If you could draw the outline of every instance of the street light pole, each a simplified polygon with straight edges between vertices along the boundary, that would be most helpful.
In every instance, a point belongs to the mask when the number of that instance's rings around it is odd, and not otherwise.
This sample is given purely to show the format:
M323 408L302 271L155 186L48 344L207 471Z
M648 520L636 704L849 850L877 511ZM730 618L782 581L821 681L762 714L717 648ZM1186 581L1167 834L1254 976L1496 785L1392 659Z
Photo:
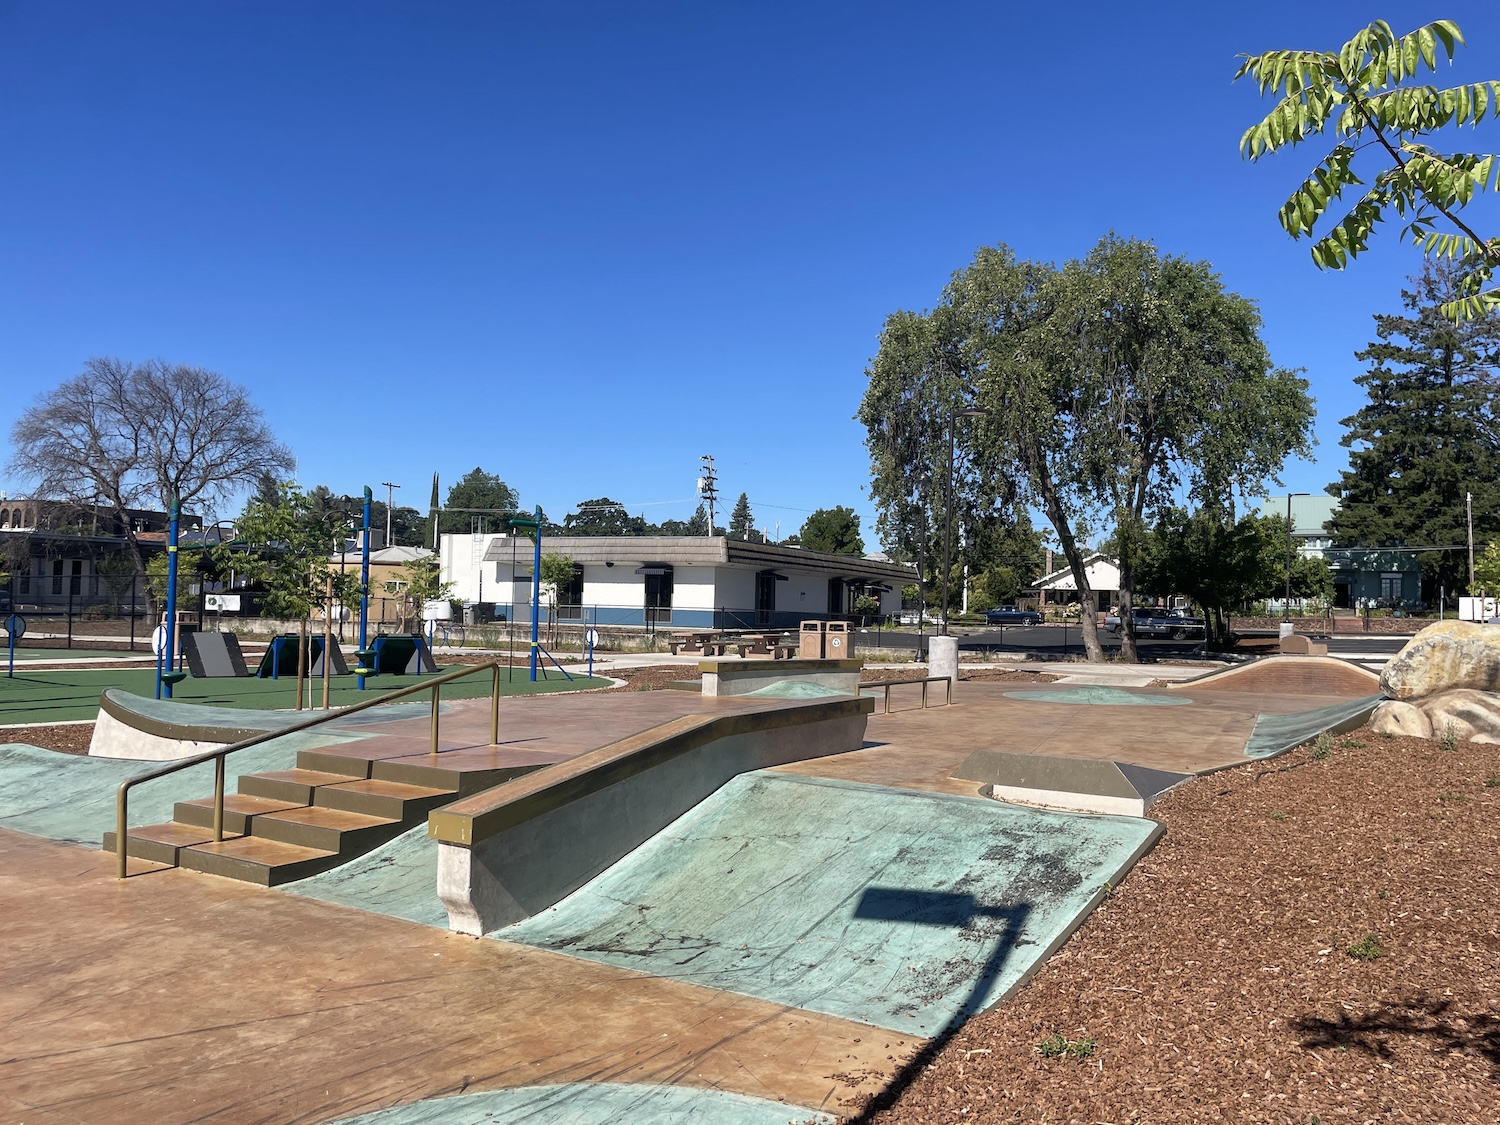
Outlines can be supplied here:
M1291 573L1292 561L1292 497L1297 496L1305 496L1310 495L1305 493L1287 493L1286 565L1286 577L1283 621L1290 622Z
M955 422L957 417L983 417L989 414L987 410L973 408L965 410L950 411L948 417L949 452L945 498L945 518L940 635L948 636L949 589L951 561L952 513L954 484L953 483L956 440L955 435Z

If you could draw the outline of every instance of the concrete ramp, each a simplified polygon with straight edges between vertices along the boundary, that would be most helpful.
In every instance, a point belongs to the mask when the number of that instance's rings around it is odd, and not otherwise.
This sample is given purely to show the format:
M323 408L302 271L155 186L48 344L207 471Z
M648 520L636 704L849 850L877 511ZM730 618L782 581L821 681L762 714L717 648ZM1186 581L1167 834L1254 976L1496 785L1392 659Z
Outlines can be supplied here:
M889 788L758 770L736 778L556 906L489 936L924 1036L1002 999L1044 961L1157 838L1162 828L1149 820L1038 811L985 799Z
M1379 676L1352 662L1329 656L1270 656L1167 686L1172 691L1210 690L1218 692L1243 692L1268 695L1301 695L1361 697L1379 694Z

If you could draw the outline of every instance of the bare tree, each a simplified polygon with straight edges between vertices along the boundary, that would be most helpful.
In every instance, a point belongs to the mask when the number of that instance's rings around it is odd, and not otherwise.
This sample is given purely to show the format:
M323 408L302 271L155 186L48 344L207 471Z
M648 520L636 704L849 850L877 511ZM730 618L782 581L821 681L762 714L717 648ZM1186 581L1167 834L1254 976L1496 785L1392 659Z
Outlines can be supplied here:
M87 360L83 372L43 396L13 425L11 471L35 483L37 497L96 507L115 514L138 572L142 564L136 533L128 514L131 508L169 508L173 500L210 512L262 473L287 475L295 463L289 450L277 442L244 389L214 371L153 360L138 366L111 357Z

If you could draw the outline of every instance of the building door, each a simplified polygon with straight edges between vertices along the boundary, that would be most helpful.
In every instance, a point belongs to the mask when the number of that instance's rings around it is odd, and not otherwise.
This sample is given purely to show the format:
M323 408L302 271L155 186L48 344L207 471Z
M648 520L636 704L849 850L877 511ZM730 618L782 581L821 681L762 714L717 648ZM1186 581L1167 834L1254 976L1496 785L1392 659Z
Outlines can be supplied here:
M845 581L841 578L829 579L828 586L828 615L841 618L847 614Z
M647 624L670 624L672 619L673 573L670 567L646 568L645 578L645 620Z
M777 576L771 572L759 572L756 577L756 624L766 625L771 623L775 609L775 595Z

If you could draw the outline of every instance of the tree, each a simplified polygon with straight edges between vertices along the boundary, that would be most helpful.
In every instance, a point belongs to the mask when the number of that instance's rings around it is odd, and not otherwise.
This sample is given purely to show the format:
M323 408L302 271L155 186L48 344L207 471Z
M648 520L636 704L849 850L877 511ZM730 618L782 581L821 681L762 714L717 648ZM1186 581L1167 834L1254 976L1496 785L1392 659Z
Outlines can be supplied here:
M519 494L497 476L477 467L464 475L448 490L446 502L438 516L439 534L471 534L477 529L482 533L501 530L506 526L504 521L519 510Z
M1345 188L1364 185L1354 166L1363 153L1382 166L1360 198L1311 245L1311 255L1318 268L1340 269L1366 249L1375 226L1393 212L1406 222L1402 232L1431 256L1462 260L1463 274L1459 291L1441 310L1451 319L1471 318L1500 304L1500 290L1482 291L1500 260L1500 239L1482 237L1459 216L1476 195L1494 188L1497 167L1494 155L1461 152L1444 155L1424 140L1447 126L1477 125L1487 115L1500 115L1500 82L1484 82L1441 90L1418 82L1422 67L1436 73L1439 49L1450 64L1463 37L1454 22L1440 19L1398 38L1383 20L1369 24L1336 52L1284 50L1246 56L1234 79L1250 76L1263 96L1268 92L1280 99L1269 115L1243 133L1240 153L1251 162L1329 131L1339 140L1280 209L1281 226L1295 239L1311 236L1331 205L1341 202Z
M236 524L238 550L225 543L217 549L224 565L235 565L253 585L266 591L264 610L268 616L305 621L324 599L333 538L338 532L327 518L329 508L316 509L314 502L293 483L280 484L276 500L269 503L253 496Z
M1226 610L1247 600L1265 595L1285 573L1285 521L1276 517L1266 519L1252 513L1236 521L1225 507L1210 504L1191 514L1179 507L1169 508L1142 544L1139 580L1142 591L1155 596L1185 595L1204 611L1207 647L1224 648L1228 640Z
M666 520L653 532L666 536L706 537L708 533L708 515L706 505L700 502L694 514L688 521Z
M1364 547L1461 547L1467 542L1466 493L1472 493L1476 541L1500 535L1500 398L1495 383L1500 370L1500 313L1489 310L1469 321L1454 324L1440 313L1461 284L1456 267L1442 263L1428 266L1401 295L1406 314L1375 315L1377 339L1355 355L1372 366L1354 381L1365 388L1368 402L1342 423L1346 431L1340 443L1350 449L1350 466L1327 491L1341 499L1329 526L1337 545ZM1468 583L1465 552L1448 549L1420 553L1424 601L1437 602L1440 588L1455 593Z
M440 581L440 558L433 553L410 560L398 573L398 577L384 583L387 594L395 598L398 617L397 632L411 632L419 628L424 608L428 602L446 599L451 592L453 584Z
M1494 596L1500 592L1500 540L1491 539L1475 561L1475 582L1471 593L1477 596Z
M1095 600L1084 565L1086 539L1096 530L1113 529L1121 558L1123 604L1128 607L1144 527L1180 493L1207 501L1227 495L1232 486L1251 492L1276 472L1289 452L1306 450L1313 413L1304 379L1270 365L1254 304L1225 290L1207 264L1160 256L1149 243L1108 236L1085 259L1063 266L1021 261L1006 247L982 248L969 267L955 275L923 329L908 318L898 338L900 351L886 376L899 385L903 368L912 373L895 413L912 419L906 430L923 433L912 456L931 460L931 428L938 417L946 424L959 405L983 409L987 416L953 429L964 473L955 472L955 515L960 514L961 479L972 476L971 501L998 510L1038 507L1046 517L1070 566L1083 606ZM881 465L873 492L925 512L922 477L908 477L918 488L907 495L881 487ZM1093 613L1082 614L1082 632L1089 659L1103 659ZM1133 635L1123 640L1127 657L1134 658Z
M35 483L38 496L104 509L118 521L137 574L143 566L135 524L128 516L130 508L170 509L173 502L213 510L240 489L289 472L294 462L289 449L277 443L245 389L212 371L154 360L138 366L112 357L87 360L82 373L42 396L13 426L11 470Z
M649 528L644 518L630 515L621 503L605 497L579 502L576 511L565 517L560 533L565 536L598 536L607 537L640 536L648 534Z
M728 526L728 538L758 543L763 541L764 537L754 526L754 519L746 493L742 492L733 509Z
M803 524L799 533L799 542L801 547L808 550L858 556L863 556L864 544L860 532L860 517L849 507L837 506L830 509L819 509L812 513Z

